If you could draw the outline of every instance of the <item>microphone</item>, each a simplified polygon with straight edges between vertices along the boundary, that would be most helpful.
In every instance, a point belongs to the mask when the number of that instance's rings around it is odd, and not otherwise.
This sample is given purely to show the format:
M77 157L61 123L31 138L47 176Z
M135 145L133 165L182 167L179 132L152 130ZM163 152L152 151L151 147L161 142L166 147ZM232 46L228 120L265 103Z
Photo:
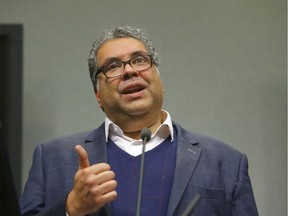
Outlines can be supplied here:
M140 135L143 142L143 144L149 141L151 137L151 130L148 128L143 128L141 131Z
M136 216L140 216L141 205L142 191L143 179L144 169L145 151L146 143L150 140L151 136L151 130L148 128L143 128L141 131L140 135L143 143L142 148L141 162L140 167L139 185L138 186L138 194L137 203Z
M193 199L192 201L186 209L184 213L183 212L183 216L188 216L193 213L193 212L200 201L201 200L201 196L200 194L196 194L196 195Z

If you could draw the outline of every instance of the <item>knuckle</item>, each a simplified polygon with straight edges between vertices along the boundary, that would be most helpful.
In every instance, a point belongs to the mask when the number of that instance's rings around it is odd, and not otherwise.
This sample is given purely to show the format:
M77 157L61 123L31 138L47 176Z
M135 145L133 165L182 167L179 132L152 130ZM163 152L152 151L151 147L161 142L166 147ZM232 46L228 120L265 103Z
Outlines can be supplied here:
M98 197L101 193L99 187L94 187L91 192L94 196L94 197Z
M87 178L86 180L86 184L88 187L92 187L94 184L94 179L90 178Z
M87 169L83 169L79 170L78 174L79 172L79 175L85 176L89 174L89 170Z

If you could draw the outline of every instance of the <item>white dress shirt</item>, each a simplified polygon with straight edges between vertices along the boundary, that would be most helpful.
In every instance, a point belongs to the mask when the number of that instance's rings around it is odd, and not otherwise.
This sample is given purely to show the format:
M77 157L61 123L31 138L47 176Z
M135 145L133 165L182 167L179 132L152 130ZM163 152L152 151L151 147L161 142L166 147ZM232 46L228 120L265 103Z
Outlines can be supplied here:
M142 151L142 143L143 143L141 139L137 140L131 138L127 136L125 136L121 128L114 123L107 117L105 119L105 130L106 142L108 142L108 137L120 148L124 151L133 156L136 156L141 155ZM156 131L156 132L151 135L151 139L147 142L146 146L145 151L146 152L151 150L163 142L169 135L171 136L171 140L170 140L172 143L174 138L172 122L170 115L167 111L163 110L161 111L165 113L166 117L166 118Z

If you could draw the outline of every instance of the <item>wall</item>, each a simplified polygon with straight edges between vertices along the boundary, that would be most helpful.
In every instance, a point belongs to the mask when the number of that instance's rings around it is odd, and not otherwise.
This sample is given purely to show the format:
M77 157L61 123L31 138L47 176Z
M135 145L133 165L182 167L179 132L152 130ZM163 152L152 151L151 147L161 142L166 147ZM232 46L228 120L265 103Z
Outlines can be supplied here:
M56 137L96 127L102 122L104 117L95 100L89 79L86 60L92 43L100 29L129 24L145 28L149 33L161 56L160 72L166 88L164 108L168 110L174 119L190 130L217 138L226 142L248 155L250 174L260 215L264 216L277 215L286 215L287 169L286 118L286 58L286 0L243 0L239 1L223 0L180 0L176 1L158 0L135 1L131 0L114 1L110 0L87 0L83 1L69 0L54 0L46 1L32 0L20 1L0 0L0 23L22 23L24 27L24 65L23 156L23 178L25 183L31 163L32 154L36 144Z

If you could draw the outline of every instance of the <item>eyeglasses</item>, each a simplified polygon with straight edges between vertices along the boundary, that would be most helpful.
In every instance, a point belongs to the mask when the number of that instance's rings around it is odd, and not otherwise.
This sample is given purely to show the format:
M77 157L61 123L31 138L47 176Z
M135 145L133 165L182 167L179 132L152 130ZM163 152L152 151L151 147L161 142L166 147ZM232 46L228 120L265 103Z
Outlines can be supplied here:
M124 71L125 66L128 64L132 67L135 71L140 72L144 71L152 67L153 61L153 59L151 55L138 55L134 57L127 61L114 60L100 67L95 74L95 77L97 77L102 71L106 77L107 78L113 78L120 77Z

